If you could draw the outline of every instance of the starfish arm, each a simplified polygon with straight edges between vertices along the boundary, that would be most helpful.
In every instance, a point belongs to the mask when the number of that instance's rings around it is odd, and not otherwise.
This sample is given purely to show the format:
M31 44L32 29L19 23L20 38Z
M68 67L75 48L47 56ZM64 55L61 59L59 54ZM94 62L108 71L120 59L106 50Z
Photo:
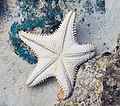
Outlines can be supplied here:
M75 18L75 11L70 11L66 16L60 26L55 33L53 33L55 41L56 39L56 44L58 44L60 49L63 50L63 49L68 47L72 45L75 41L74 36L72 36L76 34L76 28L74 20Z
M94 57L95 53L94 50L93 52L87 53L83 55L79 56L69 56L64 59L64 63L69 65L67 66L68 68L71 63L71 68L73 66L74 67L79 64L81 64L91 58Z
M59 64L56 68L56 70L54 74L55 74L57 81L59 84L61 88L64 93L62 96L63 97L58 97L59 99L63 99L67 98L70 94L72 90L72 88L70 80L66 72L66 70L63 64L64 63L59 63Z
M69 59L65 58L64 57L63 62L64 66L66 70L66 72L70 80L71 85L73 88L75 78L76 76L77 69L76 66L78 63L78 61L74 61L73 63L73 61L69 61Z
M80 45L76 43L72 45L68 50L64 52L64 56L69 57L78 56L76 57L84 55L85 54L90 52L95 51L95 47L96 49L95 45L91 44L84 44Z
M22 31L20 31L19 34L19 36L21 39L22 40L29 46L30 46L33 51L39 56L37 57L49 57L54 55L55 54L56 54L55 50L56 46L55 45L52 41L52 37L51 36L47 37L49 36L42 36L29 33Z
M47 59L41 59L39 60L37 65L28 78L26 82L26 85L31 86L35 86L37 84L42 82L49 77L53 76L53 70L56 70L54 68L54 64L56 61L56 57L55 59L51 59L45 58Z

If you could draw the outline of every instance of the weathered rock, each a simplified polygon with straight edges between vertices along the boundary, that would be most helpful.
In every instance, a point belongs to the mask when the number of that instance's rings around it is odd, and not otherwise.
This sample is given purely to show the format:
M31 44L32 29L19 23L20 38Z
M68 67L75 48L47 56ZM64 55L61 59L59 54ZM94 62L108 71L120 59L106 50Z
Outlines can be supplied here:
M109 56L109 64L107 65L105 74L103 78L103 91L101 99L102 101L102 106L119 106L120 104L120 38L119 40L120 35L118 38L118 46L115 48L117 49L116 53L113 54Z

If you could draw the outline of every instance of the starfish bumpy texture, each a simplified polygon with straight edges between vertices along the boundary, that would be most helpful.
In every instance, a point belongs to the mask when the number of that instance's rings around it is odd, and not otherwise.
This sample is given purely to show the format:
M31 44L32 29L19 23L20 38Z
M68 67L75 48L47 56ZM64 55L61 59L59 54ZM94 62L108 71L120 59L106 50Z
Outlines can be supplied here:
M47 36L43 35L38 35L21 31L19 33L20 38L35 52L38 58L38 62L37 65L27 80L26 83L29 87L34 86L39 83L43 82L46 78L51 77L55 77L61 88L60 94L59 92L58 95L58 99L64 99L68 97L71 93L73 89L74 82L76 70L76 65L80 64L91 58L95 55L95 46L91 44L84 44L82 45L78 44L76 40L75 39L76 32L75 19L75 11L70 11L66 16L63 21L59 28L58 27L57 31L52 34Z

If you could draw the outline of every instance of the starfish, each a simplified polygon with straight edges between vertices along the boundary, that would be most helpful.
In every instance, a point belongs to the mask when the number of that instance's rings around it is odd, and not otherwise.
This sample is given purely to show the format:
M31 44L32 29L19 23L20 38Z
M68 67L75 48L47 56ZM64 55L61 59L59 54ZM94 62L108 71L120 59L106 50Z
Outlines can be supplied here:
M91 44L81 44L83 45L78 44L75 38L76 33L75 16L75 11L70 11L66 16L60 26L54 33L47 36L46 35L38 34L33 34L29 32L20 31L19 33L19 37L34 51L38 58L38 62L37 65L27 80L26 83L29 87L31 87L42 82L49 77L55 77L60 86L61 90L58 94L57 96L59 100L67 98L71 93L73 89L76 71L77 70L76 67L77 65L82 63L91 58L95 55L95 45Z

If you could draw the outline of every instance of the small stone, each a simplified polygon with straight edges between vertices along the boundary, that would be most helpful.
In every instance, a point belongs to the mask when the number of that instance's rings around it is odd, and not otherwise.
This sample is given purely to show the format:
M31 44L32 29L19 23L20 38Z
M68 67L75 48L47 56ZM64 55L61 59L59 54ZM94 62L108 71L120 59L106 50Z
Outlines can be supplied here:
M101 39L100 35L99 38L100 39Z

